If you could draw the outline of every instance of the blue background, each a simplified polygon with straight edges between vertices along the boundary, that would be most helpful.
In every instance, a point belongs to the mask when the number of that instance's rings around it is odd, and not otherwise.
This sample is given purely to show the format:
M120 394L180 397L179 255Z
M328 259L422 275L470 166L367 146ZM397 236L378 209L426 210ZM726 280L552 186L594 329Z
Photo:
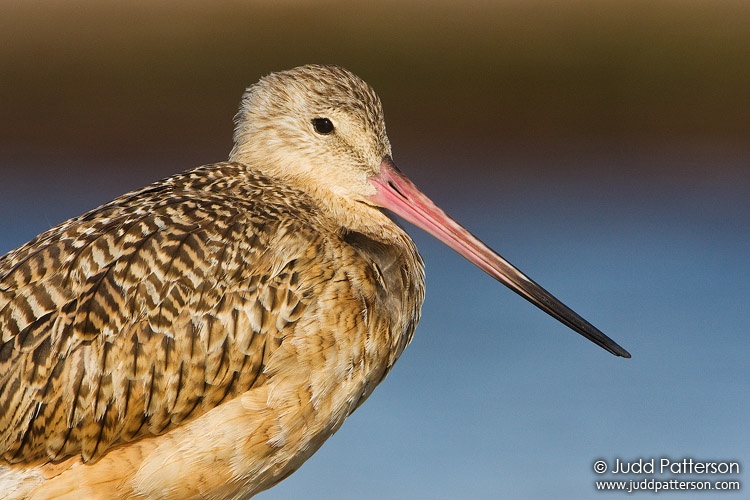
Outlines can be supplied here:
M596 492L594 473L594 460L683 459L750 462L748 363L750 352L750 175L748 71L750 31L721 23L747 15L743 2L692 3L687 7L671 3L583 2L556 16L552 2L506 2L496 9L475 1L459 16L444 2L423 15L417 3L361 14L336 2L327 3L319 17L305 4L245 7L220 1L207 22L194 2L182 11L169 2L112 12L74 1L71 8L43 1L44 12L22 7L8 10L0 64L4 81L0 131L0 253L11 250L49 227L158 178L201 164L225 159L230 147L231 119L242 88L266 72L308 62L336 62L350 67L381 91L396 162L436 203L539 283L630 351L633 359L617 359L553 320L422 232L405 224L426 261L427 297L415 339L377 391L297 473L257 498L453 499L458 498L622 498L626 494ZM742 492L679 493L679 498L739 498ZM118 28L120 18L142 21L138 29ZM527 26L552 35L539 41L524 31ZM493 53L482 40L496 40L505 52ZM740 480L747 489L744 467L740 475L706 478ZM587 55L573 57L562 49L566 43ZM152 26L172 27L156 38ZM617 74L620 67L643 72Z

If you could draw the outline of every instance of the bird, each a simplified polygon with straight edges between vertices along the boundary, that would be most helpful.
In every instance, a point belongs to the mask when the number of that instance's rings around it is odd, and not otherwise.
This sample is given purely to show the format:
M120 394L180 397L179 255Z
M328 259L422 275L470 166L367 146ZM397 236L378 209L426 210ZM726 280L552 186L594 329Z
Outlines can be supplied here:
M307 65L268 74L245 90L235 119L234 144L227 161L193 168L134 191L50 229L0 259L0 491L10 499L247 498L278 483L301 466L385 378L414 335L425 293L423 259L394 215L427 231L496 279L578 333L617 356L630 357L629 353L505 260L442 211L395 166L380 99L370 85L346 69L332 65Z

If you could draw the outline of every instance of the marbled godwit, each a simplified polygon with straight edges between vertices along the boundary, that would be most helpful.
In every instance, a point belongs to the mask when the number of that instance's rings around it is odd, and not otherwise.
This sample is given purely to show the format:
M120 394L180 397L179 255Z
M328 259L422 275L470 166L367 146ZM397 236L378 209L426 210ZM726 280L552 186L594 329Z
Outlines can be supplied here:
M422 262L411 239L381 209L386 208L428 231L523 297L613 354L629 357L627 352L500 257L438 209L393 165L379 98L367 84L341 67L307 66L267 76L248 89L241 104L229 162L200 167L155 183L59 225L0 259L0 489L6 498L245 498L271 486L299 468L367 397L388 372L411 339L419 317L424 289Z

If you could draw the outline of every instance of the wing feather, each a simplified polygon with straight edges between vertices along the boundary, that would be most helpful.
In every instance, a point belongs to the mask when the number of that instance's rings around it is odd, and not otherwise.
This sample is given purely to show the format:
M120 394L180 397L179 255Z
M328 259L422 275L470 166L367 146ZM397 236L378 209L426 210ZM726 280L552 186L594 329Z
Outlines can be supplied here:
M310 252L309 246L289 243L319 239L307 225L284 216L279 193L267 201L262 194L272 185L260 177L249 183L255 197L241 196L220 178L239 175L231 164L197 169L122 197L94 211L61 224L0 259L0 456L8 462L28 462L79 455L85 460L95 460L114 445L165 431L200 414L264 381L264 363L281 342L286 326L301 319L311 300L295 268L295 262Z

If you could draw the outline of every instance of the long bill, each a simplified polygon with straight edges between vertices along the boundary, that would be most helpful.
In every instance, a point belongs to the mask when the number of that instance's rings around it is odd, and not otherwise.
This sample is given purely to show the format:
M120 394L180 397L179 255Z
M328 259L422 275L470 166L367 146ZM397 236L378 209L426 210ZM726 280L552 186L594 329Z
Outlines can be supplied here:
M370 182L376 187L377 192L371 199L380 206L389 210L426 231L459 253L488 274L550 315L591 341L615 355L627 358L631 357L629 353L615 342L520 271L446 214L419 190L396 166L389 156L384 156L380 166L380 173L370 178Z

